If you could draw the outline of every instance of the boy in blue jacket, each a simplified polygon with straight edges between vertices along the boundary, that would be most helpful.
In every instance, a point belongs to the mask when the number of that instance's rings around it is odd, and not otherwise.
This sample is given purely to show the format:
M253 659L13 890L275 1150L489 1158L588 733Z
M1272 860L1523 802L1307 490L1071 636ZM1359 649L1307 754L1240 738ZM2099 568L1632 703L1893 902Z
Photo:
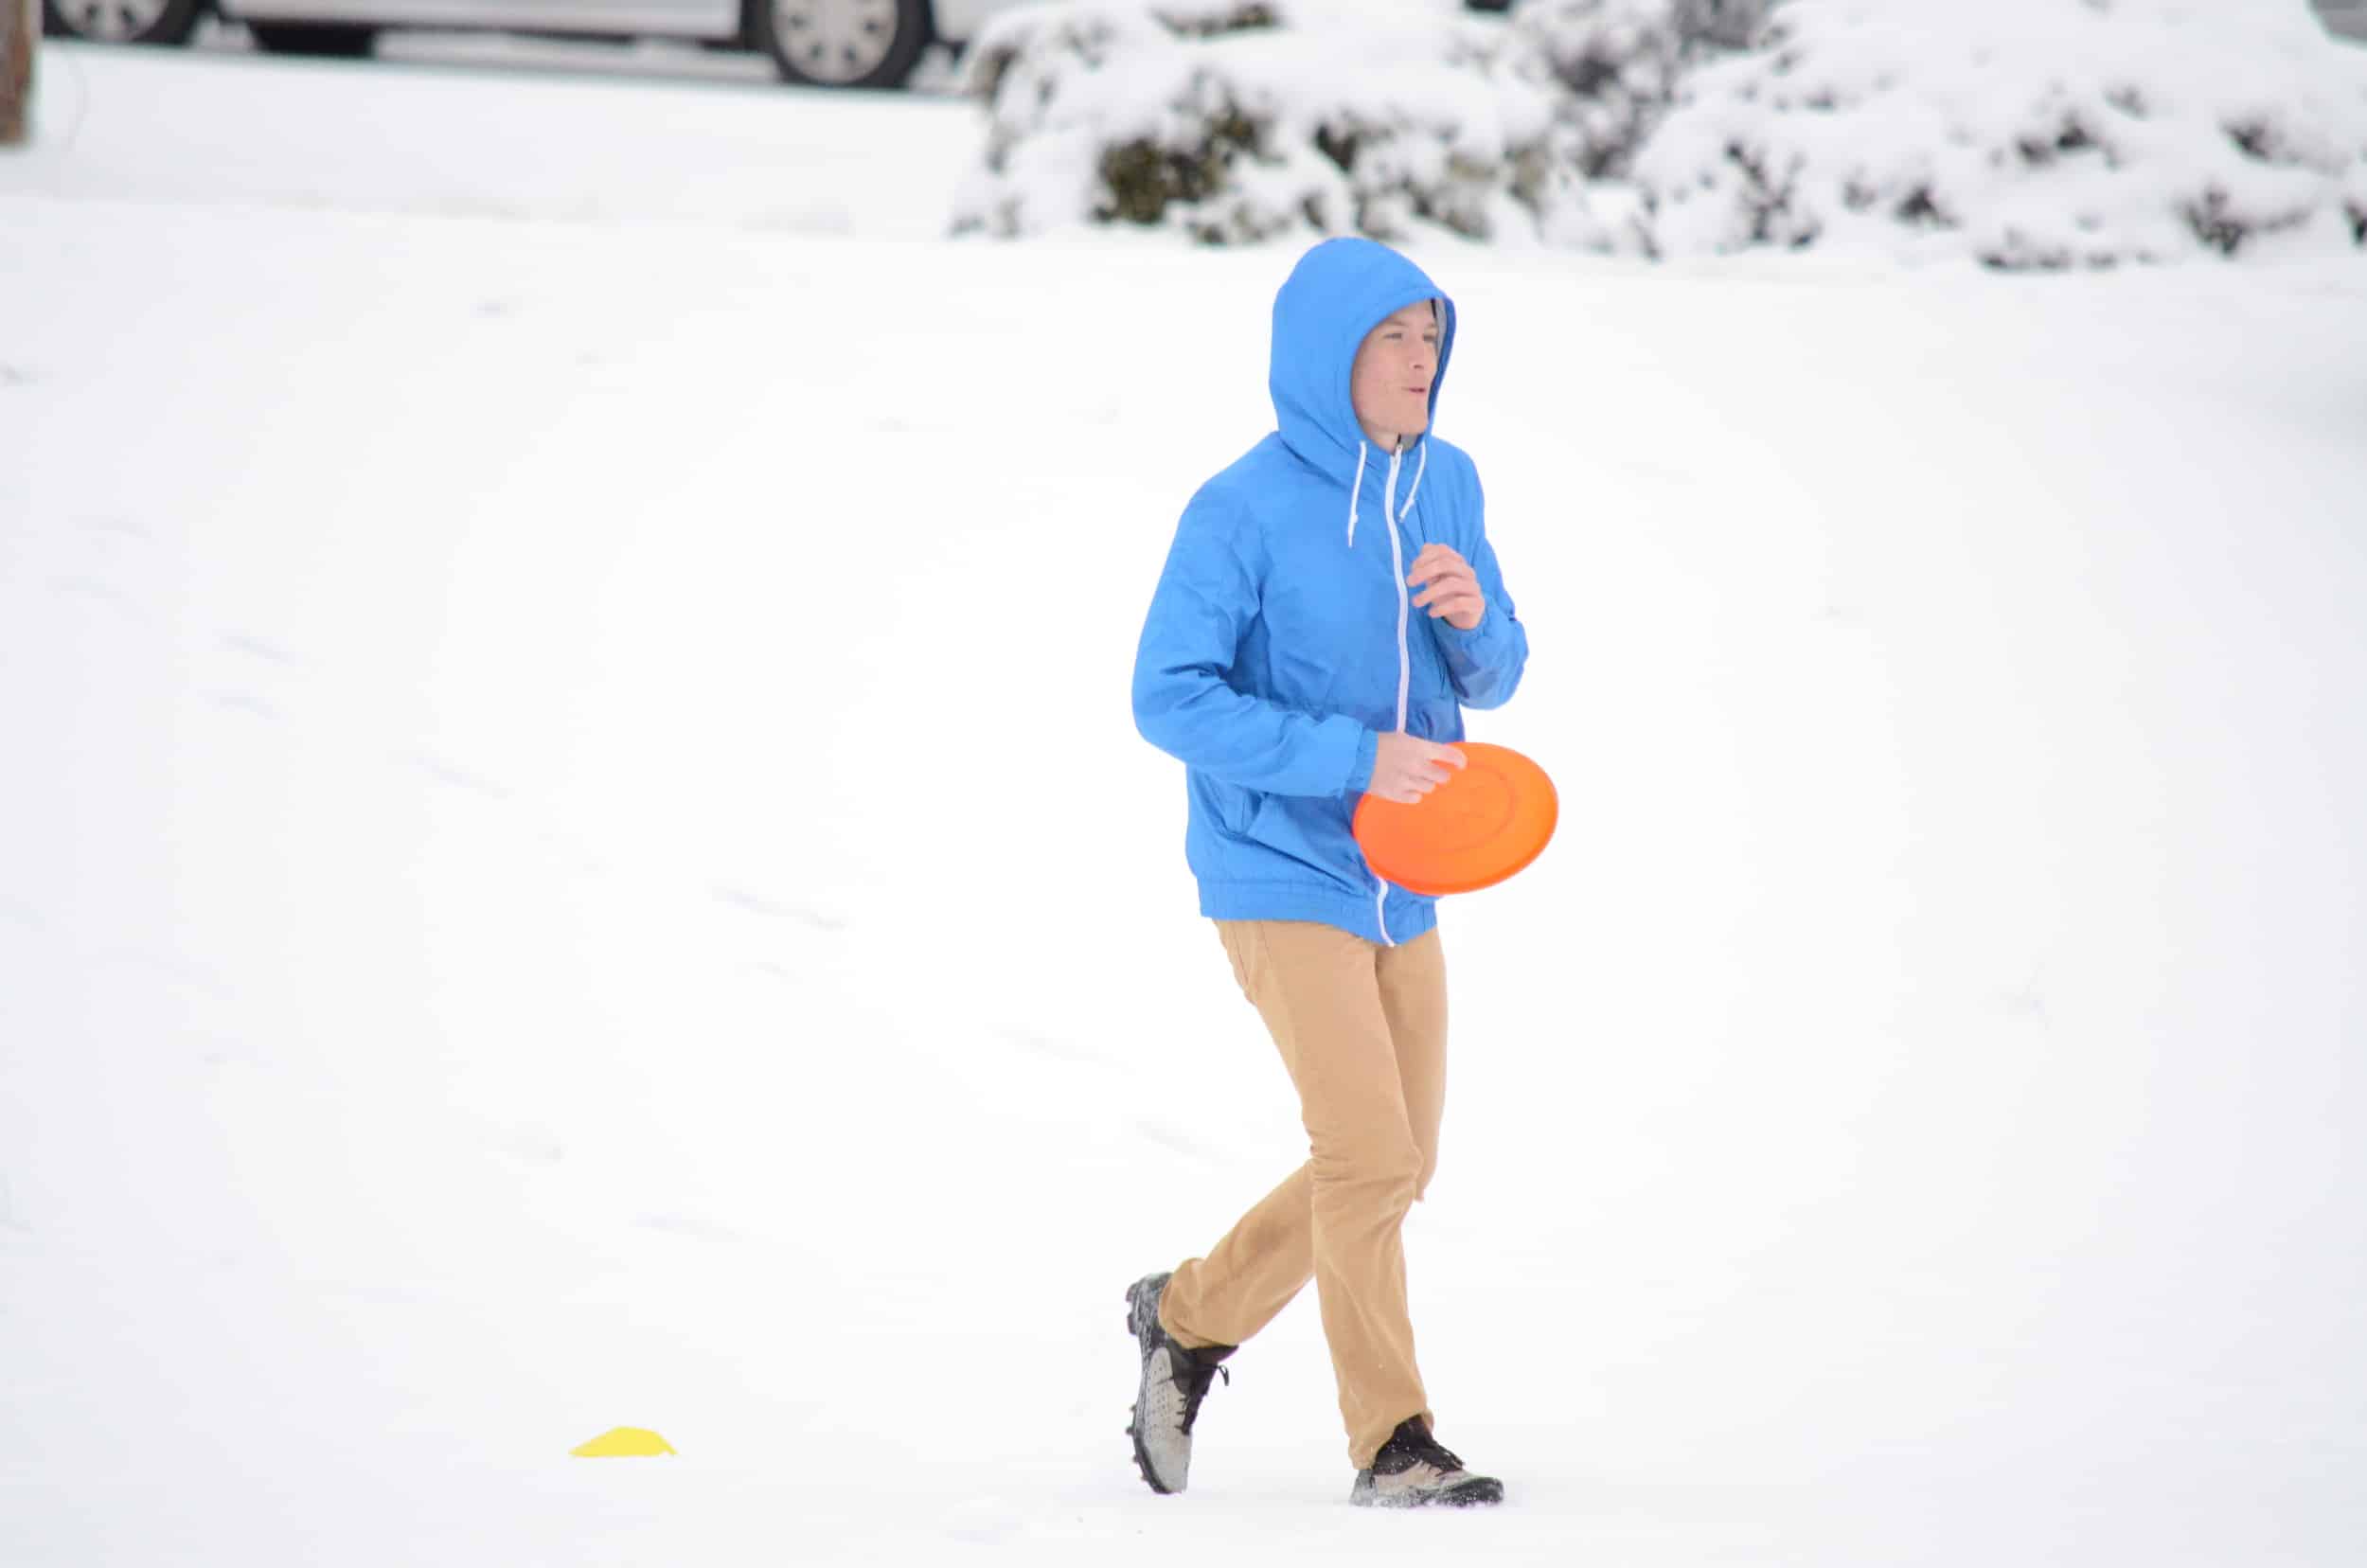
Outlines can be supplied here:
M1374 241L1320 242L1302 258L1275 299L1270 381L1278 428L1200 489L1184 512L1142 634L1133 679L1133 711L1141 734L1187 766L1187 859L1239 985L1272 1034L1300 1097L1311 1156L1203 1256L1138 1281L1127 1292L1142 1370L1131 1432L1144 1478L1162 1494L1185 1488L1194 1420L1220 1363L1314 1280L1347 1432L1354 1504L1397 1506L1501 1502L1501 1483L1473 1473L1436 1441L1409 1325L1401 1222L1434 1169L1444 1089L1447 989L1433 900L1384 883L1366 864L1349 827L1361 793L1415 802L1461 766L1462 707L1502 704L1518 686L1528 646L1484 531L1482 490L1470 457L1429 433L1455 335L1455 307L1412 261Z

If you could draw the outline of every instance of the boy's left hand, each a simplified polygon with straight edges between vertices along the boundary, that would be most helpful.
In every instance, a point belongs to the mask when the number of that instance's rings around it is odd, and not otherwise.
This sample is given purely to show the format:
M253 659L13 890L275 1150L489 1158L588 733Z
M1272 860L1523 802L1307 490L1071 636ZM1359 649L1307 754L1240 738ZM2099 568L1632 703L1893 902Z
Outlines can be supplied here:
M1440 543L1427 543L1417 555L1407 579L1409 585L1424 589L1410 601L1416 607L1425 608L1432 617L1442 617L1459 631L1469 632L1479 627L1487 604L1471 567L1454 549Z

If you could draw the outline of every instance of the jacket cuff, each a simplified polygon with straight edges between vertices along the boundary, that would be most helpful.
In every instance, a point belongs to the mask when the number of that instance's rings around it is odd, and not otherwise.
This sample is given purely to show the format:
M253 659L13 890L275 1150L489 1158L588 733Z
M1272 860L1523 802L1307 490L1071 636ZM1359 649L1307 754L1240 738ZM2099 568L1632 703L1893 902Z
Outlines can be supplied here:
M1441 631L1458 646L1468 649L1491 638L1497 629L1494 623L1500 618L1492 604L1484 606L1482 620L1468 632L1456 628L1442 617L1433 621L1433 626Z
M1378 732L1364 728L1360 738L1342 793L1350 796L1361 794L1368 789L1377 760Z

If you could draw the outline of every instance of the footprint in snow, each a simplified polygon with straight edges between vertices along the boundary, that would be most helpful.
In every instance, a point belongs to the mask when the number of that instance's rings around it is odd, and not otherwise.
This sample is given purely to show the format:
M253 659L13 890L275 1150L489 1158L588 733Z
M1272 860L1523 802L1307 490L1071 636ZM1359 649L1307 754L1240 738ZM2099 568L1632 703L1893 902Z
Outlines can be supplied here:
M636 1216L632 1223L641 1228L692 1239L714 1241L735 1241L742 1239L739 1234L726 1227L716 1225L690 1216L670 1212L650 1212Z
M943 1527L945 1534L954 1540L974 1545L992 1546L1006 1541L1023 1530L1023 1522L1016 1509L997 1500L979 1497L957 1505L946 1513Z
M97 546L89 553L94 571L70 573L51 579L54 588L64 594L97 602L132 621L145 624L154 618L133 591L111 579L111 563L125 561L124 546L147 546L153 541L146 524L123 517L104 514L77 518L77 527Z
M1211 1160L1214 1152L1211 1147L1192 1134L1174 1125L1159 1119L1146 1117L1136 1119L1136 1130L1149 1141L1198 1161Z
M305 661L288 649L258 636L233 629L218 633L215 645L221 652L235 656L240 663L237 679L242 680L267 671L299 668ZM240 685L217 692L214 698L217 706L267 719L279 719L281 711L262 693Z
M403 755L401 760L436 782L499 801L510 799L510 792L503 786L425 751L416 751Z
M1089 1049L1074 1042L1028 1033L1014 1033L1005 1036L1010 1042L1030 1053L1059 1062L1096 1065L1108 1065L1103 1059Z
M84 532L112 540L128 540L142 543L148 542L153 537L146 525L132 519L110 515L100 515L81 518L79 523Z
M713 886L712 894L717 900L746 912L769 918L793 919L818 930L832 932L845 930L846 923L843 918L802 905L778 900L739 885L723 883Z
M53 579L53 584L61 593L88 599L134 623L146 623L151 618L128 594L114 585L86 576L77 575Z
M294 667L303 663L295 654L284 648L258 636L236 631L227 631L218 636L218 646L223 650L283 667Z
M747 221L746 228L760 233L812 235L844 235L853 232L853 216L843 206L824 205L806 208L777 209L757 214Z
M2033 1020L2043 1026L2049 1023L2049 1009L2046 996L2038 981L2034 979L2013 988L1997 992L1996 1002L2001 1010L2010 1015Z
M499 1152L533 1165L553 1166L561 1163L565 1154L564 1148L554 1135L532 1128L519 1128L498 1135L493 1146Z
M231 989L220 973L205 966L173 955L132 949L114 949L93 954L95 964L140 972L182 990L222 1000L232 998Z
M280 717L278 710L266 700L252 692L237 690L218 692L213 699L217 706L233 711L248 713L264 719L275 720Z
M433 1301L435 1297L427 1292L397 1283L355 1281L328 1287L333 1293L374 1304L409 1307Z

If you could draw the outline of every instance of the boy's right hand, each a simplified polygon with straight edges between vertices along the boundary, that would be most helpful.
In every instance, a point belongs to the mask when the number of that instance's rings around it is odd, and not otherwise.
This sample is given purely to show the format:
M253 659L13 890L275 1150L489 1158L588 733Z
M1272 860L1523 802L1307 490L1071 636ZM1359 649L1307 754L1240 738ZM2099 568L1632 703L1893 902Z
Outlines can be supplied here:
M1462 769L1467 760L1462 753L1450 746L1433 742L1400 732L1381 732L1378 737L1373 771L1365 792L1395 803L1415 804L1450 777L1449 769Z

